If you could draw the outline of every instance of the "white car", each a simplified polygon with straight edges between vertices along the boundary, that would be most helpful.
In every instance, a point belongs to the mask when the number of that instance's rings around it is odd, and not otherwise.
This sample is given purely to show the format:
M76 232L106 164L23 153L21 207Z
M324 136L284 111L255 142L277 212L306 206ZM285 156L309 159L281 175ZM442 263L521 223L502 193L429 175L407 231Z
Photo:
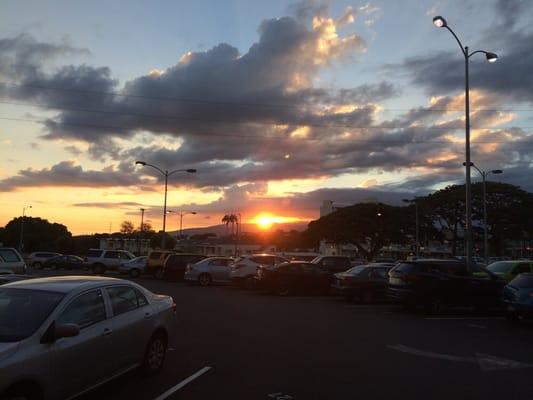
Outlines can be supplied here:
M4 247L0 247L0 272L8 272L18 274L25 274L27 269L26 265L22 257L16 249L12 248Z
M254 254L252 255L245 255L236 259L231 266L230 278L233 284L243 287L252 288L255 286L255 277L257 269L260 265L275 266L284 262L290 262L286 258L270 254Z
M169 340L173 337L173 329L175 322L175 304L171 296L157 295L133 282L113 278L78 276L31 279L7 284L0 287L0 398L7 400L43 400L70 399L101 385L137 367L142 367L147 374L156 373L162 368Z
M198 283L202 286L207 286L213 283L222 283L231 282L230 275L230 265L233 261L233 259L228 257L210 257L193 264L189 264L184 275L184 279L189 282L193 282Z
M62 254L55 252L34 252L29 255L28 260L28 265L36 269L41 269L46 261L52 258L62 255Z
M93 249L89 249L87 256L85 260L88 267L96 274L103 274L107 270L118 270L121 264L127 261L134 259L136 257L131 253L124 250L113 250Z
M120 265L119 270L119 274L127 274L133 278L139 277L141 274L146 273L147 256L141 256L125 262Z

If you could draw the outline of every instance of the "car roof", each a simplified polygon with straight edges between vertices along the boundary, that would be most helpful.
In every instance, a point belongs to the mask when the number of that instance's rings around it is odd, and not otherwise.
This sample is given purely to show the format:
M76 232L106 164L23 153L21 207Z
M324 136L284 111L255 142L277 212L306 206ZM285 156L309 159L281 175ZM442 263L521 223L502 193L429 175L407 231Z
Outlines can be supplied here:
M81 289L89 289L99 287L105 284L129 284L128 280L107 277L95 276L60 276L56 277L38 278L19 281L4 285L3 287L49 291L55 292L68 293L74 290Z

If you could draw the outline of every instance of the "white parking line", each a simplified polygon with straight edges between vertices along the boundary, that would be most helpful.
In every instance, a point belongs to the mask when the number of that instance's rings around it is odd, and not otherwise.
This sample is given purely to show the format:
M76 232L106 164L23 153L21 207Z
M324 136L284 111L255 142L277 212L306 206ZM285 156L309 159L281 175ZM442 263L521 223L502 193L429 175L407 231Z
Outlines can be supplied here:
M487 326L476 324L468 324L467 326L472 328L481 329L487 329Z
M207 366L206 366L187 378L171 388L156 398L155 400L164 400L166 399L177 391L184 387L186 385L202 375L211 369L211 367Z
M423 319L428 320L444 320L442 321L448 320L452 321L453 320L503 320L506 318L504 317L428 317Z

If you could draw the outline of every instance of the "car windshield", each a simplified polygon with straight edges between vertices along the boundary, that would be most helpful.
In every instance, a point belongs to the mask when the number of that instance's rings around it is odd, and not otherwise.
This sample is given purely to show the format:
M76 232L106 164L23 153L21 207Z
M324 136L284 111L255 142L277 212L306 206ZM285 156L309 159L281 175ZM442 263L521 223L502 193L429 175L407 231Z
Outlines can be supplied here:
M0 342L14 342L22 340L32 335L50 314L64 296L65 294L54 292L24 289L8 288L2 288L0 291Z
M357 275L358 275L364 271L366 267L367 266L362 265L361 266L357 266L352 268L345 272L348 274Z
M508 262L497 262L492 264L491 264L486 268L490 271L494 273L509 273L514 265L514 263Z
M522 289L529 288L533 288L533 275L527 274L520 274L509 283L509 285L518 288Z

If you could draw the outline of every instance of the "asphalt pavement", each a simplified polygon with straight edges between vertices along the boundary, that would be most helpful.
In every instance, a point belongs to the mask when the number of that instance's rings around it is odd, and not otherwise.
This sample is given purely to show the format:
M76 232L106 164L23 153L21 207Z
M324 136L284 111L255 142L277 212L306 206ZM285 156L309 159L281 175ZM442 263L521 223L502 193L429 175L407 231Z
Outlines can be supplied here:
M390 305L362 305L347 303L336 297L297 296L281 297L221 286L201 287L141 278L136 281L154 292L171 295L177 303L176 334L171 340L164 369L156 377L144 378L134 371L84 396L82 400L97 399L131 400L198 399L276 399L280 400L367 399L524 399L533 397L533 345L533 326L512 325L496 313L477 314L466 311L457 311L433 317L418 313L409 313Z

